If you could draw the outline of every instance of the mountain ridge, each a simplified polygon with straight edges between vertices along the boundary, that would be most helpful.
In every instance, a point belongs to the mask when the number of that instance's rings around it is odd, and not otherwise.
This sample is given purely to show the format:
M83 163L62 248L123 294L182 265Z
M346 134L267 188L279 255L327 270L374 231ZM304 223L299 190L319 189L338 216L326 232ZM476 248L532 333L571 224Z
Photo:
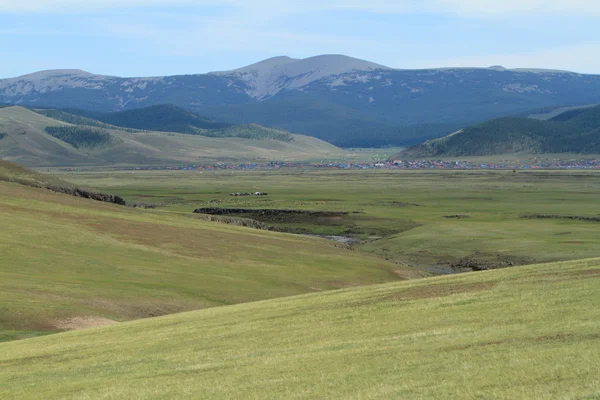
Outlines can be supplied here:
M257 124L316 137L334 144L355 147L395 145L408 145L424 140L446 135L456 130L456 126L466 126L493 118L515 115L548 107L576 106L600 102L600 75L587 75L561 71L510 69L496 66L491 68L447 68L412 70L394 69L378 64L341 55L323 55L304 59L277 57L234 70L201 74L138 78L125 78L97 75L77 70L62 70L30 74L23 77L0 80L0 103L19 104L33 107L76 108L97 112L121 111L163 104L174 104L213 119L232 124ZM413 132L421 132L416 138Z

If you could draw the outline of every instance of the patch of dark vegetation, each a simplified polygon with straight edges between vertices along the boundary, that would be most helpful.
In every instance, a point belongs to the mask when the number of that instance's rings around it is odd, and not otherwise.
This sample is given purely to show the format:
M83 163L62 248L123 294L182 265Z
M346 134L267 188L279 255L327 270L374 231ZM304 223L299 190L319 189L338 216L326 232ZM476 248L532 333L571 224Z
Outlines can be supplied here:
M220 208L210 207L208 208L200 208L195 210L194 213L213 215L250 214L262 217L273 217L291 215L300 215L324 217L331 217L344 216L350 214L347 212L311 211L305 210L281 209L258 209L236 208Z
M228 138L233 137L246 139L263 140L276 140L285 142L289 142L293 141L293 137L289 132L271 128L267 128L256 124L249 124L245 125L240 125L219 129L209 130L192 127L188 128L184 133L191 134L196 134L204 136L219 138Z
M503 254L488 254L476 251L470 255L454 262L450 262L449 266L454 269L477 271L482 271L505 268L516 266L525 265L534 263L534 261L528 258Z
M390 201L390 202L385 203L393 206L404 207L411 207L409 206L418 207L423 207L423 206L415 203L396 201Z
M144 203L136 202L135 203L127 202L127 204L126 205L133 208L148 209L155 209L159 207L159 205L155 204Z
M589 216L567 215L545 214L522 214L519 218L526 219L545 219L568 220L576 220L592 222L600 222L600 216Z
M148 132L144 130L127 128L104 123L90 118L69 113L65 111L56 109L36 109L35 112L48 117L74 125L83 126L88 126L107 129L114 129L132 133Z
M262 230L270 231L275 230L273 227L258 221L250 219L238 218L223 216L203 215L198 217L200 219L211 222L215 222L222 223L235 226L239 226Z
M46 188L52 191L60 193L72 195L72 196L110 203L121 205L126 205L126 201L119 196L110 194L103 193L93 192L83 189L72 187L68 187L57 185L46 186Z
M465 219L472 218L468 215L461 214L457 214L455 215L450 215L444 216L444 218L449 219Z
M364 233L360 228L349 225L353 222L349 212L323 211L319 211L288 209L261 209L239 208L227 208L208 207L196 209L194 213L214 216L238 218L255 221L249 225L264 224L260 229L266 228L269 230L303 235L312 234L322 234L323 228L331 235L343 235L360 234Z
M7 134L6 133L0 132L0 140L4 139L6 136L7 138Z
M113 138L109 132L101 128L85 126L48 126L44 129L48 134L69 144L76 148L91 148L109 145L113 142Z

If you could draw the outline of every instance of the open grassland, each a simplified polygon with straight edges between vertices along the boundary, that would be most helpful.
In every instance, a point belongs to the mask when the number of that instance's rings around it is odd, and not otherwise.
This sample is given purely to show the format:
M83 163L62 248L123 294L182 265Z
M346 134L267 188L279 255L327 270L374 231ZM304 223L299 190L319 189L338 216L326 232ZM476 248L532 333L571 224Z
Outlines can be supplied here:
M413 270L390 263L380 258L351 251L324 240L206 222L191 215L179 215L158 210L142 210L91 201L7 182L0 182L0 330L0 341L20 338L74 328L167 314L177 312L352 286L388 282L421 275Z
M223 307L121 324L116 326L0 344L0 398L23 399L163 399L167 398L256 399L527 399L600 399L600 259L592 259L418 280Z
M62 173L57 175L68 180L113 192L133 201L162 204L165 211L187 214L200 207L232 207L266 209L293 209L350 212L345 216L326 218L271 218L262 221L279 229L295 232L353 236L364 240L356 249L375 253L388 258L442 272L466 270L470 268L483 269L564 260L600 257L600 222L593 220L600 216L600 171L495 171L288 171L242 171L194 172L143 171ZM592 217L589 221L562 219L524 219L531 214ZM268 197L230 197L230 192L268 191Z

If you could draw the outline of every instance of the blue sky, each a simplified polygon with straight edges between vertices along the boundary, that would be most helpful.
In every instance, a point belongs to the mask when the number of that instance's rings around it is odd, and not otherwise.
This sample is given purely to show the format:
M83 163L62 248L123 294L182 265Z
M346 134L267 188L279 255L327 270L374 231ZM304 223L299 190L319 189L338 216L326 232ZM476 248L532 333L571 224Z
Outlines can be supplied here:
M506 67L548 68L600 74L600 2L595 0L320 0L169 0L0 0L0 78L17 76L44 69L81 69L100 74L124 76L151 76L198 73L233 69L274 56L285 55L300 58L321 54L345 54L397 68L455 67L502 65Z

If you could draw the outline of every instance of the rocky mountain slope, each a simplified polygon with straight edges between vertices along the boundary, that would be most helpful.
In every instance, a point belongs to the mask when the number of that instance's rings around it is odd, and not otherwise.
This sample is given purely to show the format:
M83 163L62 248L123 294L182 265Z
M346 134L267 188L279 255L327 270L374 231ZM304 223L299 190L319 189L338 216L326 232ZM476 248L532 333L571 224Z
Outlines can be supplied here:
M300 60L278 57L233 71L193 75L143 78L122 78L97 75L75 70L46 71L11 79L0 80L0 103L5 103L62 108L81 108L93 111L119 111L161 104L174 104L226 123L254 123L318 137L335 144L356 146L416 143L423 140L443 136L462 126L492 118L516 114L545 107L591 104L600 102L600 75L585 75L567 72L543 70L508 70L500 68L397 70L369 62L338 55L327 55Z

